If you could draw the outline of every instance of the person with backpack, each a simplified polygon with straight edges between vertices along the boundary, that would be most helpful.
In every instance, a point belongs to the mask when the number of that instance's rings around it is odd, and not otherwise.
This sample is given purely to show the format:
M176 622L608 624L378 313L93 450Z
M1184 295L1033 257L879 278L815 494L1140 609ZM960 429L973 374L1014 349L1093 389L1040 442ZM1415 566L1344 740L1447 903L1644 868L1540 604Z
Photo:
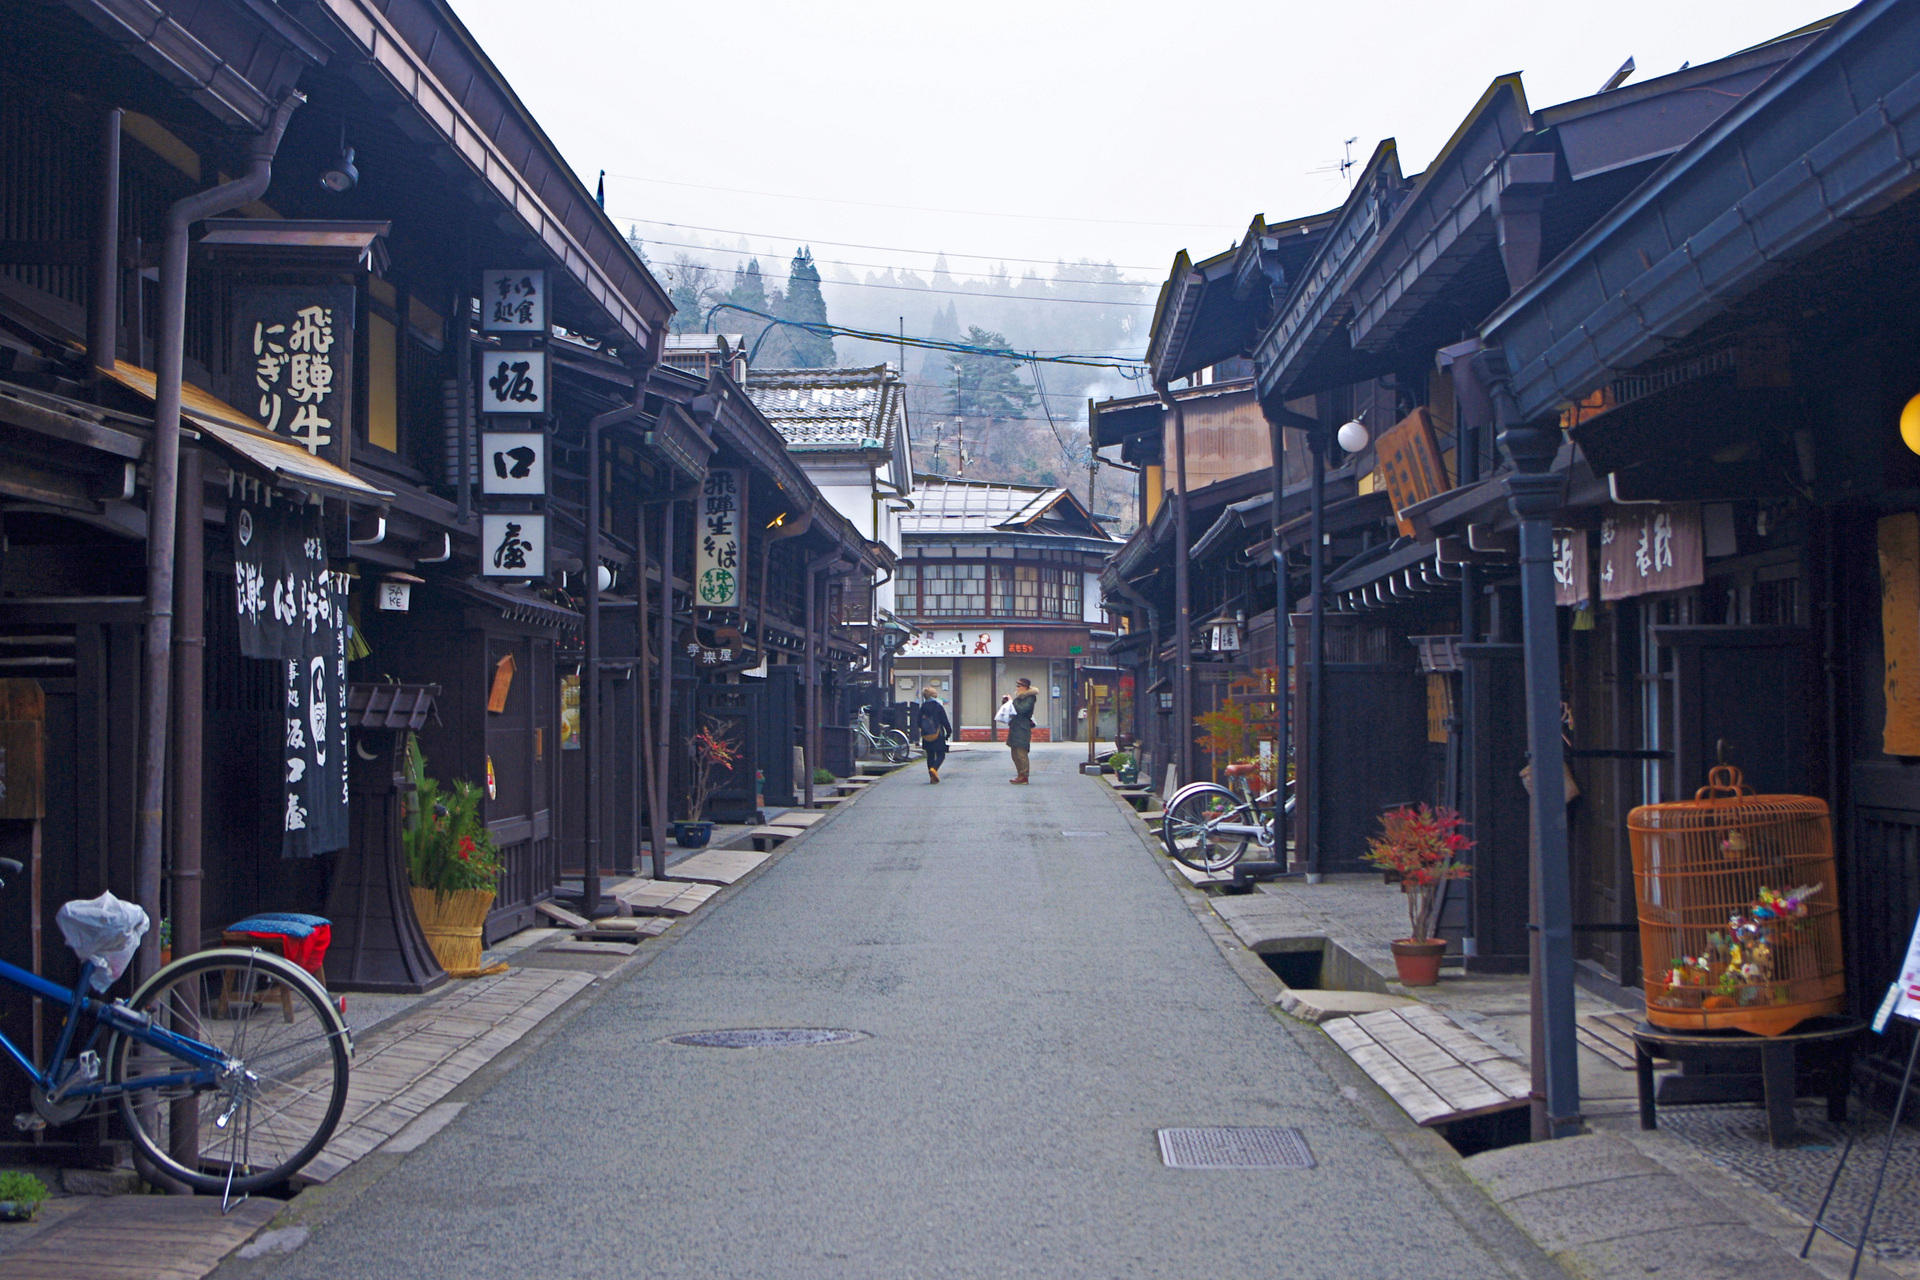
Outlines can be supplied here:
M938 699L936 688L929 686L923 690L923 698L915 713L915 724L925 750L930 786L940 783L939 771L948 753L948 744L953 736L953 727L944 707Z

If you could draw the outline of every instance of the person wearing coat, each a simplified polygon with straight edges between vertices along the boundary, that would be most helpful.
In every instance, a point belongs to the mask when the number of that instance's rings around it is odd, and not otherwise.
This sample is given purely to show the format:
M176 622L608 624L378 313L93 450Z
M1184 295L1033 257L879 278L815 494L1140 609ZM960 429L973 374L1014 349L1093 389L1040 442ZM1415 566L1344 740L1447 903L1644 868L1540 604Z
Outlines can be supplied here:
M1013 714L1008 723L1007 742L1017 775L1009 781L1014 784L1027 784L1029 780L1029 754L1034 724L1033 717L1037 697L1029 679L1020 678L1017 682L1012 702Z
M953 735L952 725L943 705L938 701L936 688L928 687L923 692L923 698L915 714L915 724L925 750L930 784L936 785L940 782L939 771L948 753L948 744Z

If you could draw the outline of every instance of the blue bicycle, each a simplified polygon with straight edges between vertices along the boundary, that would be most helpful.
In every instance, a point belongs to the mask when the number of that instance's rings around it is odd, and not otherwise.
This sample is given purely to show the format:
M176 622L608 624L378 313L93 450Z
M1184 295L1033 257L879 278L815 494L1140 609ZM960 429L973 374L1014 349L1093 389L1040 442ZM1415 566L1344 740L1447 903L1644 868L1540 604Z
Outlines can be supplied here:
M351 1038L341 1015L315 978L283 958L257 950L228 948L195 953L162 968L128 1000L101 999L110 969L84 956L80 984L73 990L0 960L0 980L46 1001L64 1014L54 1049L43 1068L1 1032L0 1049L32 1079L32 1111L15 1116L16 1127L26 1130L70 1123L97 1107L115 1105L130 1137L155 1171L201 1191L240 1197L284 1182L322 1150L341 1118L347 1095ZM21 863L0 858L0 873L17 877Z

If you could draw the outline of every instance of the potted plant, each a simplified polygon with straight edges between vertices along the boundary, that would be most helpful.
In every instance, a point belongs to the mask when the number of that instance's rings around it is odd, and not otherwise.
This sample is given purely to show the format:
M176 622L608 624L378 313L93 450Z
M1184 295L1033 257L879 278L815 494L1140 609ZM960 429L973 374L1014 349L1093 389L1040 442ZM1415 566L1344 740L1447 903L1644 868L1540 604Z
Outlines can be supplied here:
M479 814L480 787L462 778L446 788L425 772L425 759L414 739L408 739L407 769L413 788L404 819L403 840L414 908L430 947L443 968L454 975L478 973L483 946L482 929L495 897L501 865L498 851Z
M725 727L719 719L708 715L703 726L688 742L693 765L689 773L688 807L689 818L673 824L675 841L683 848L704 848L711 839L713 823L705 819L705 810L709 799L720 784L722 771L729 772L740 762L743 752L737 742L725 732Z
M1129 751L1116 751L1107 761L1108 765L1114 772L1118 781L1123 785L1131 786L1137 783L1139 774L1138 761Z
M1391 943L1400 981L1407 986L1436 985L1446 942L1428 938L1427 922L1435 888L1446 881L1466 878L1471 870L1456 859L1474 845L1460 830L1463 821L1458 813L1446 807L1434 808L1423 804L1416 807L1402 806L1381 815L1382 833L1369 842L1366 860L1397 877L1408 906L1411 936Z
M34 1175L19 1171L0 1171L0 1221L24 1222L33 1220L41 1203L49 1198L50 1192L46 1184Z

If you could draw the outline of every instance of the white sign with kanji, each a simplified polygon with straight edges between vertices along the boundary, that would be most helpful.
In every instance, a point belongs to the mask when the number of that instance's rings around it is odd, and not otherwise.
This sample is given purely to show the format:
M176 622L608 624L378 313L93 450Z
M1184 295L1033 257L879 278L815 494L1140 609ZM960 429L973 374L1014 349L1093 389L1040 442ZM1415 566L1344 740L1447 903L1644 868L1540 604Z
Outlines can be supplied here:
M547 435L539 432L482 432L482 493L490 495L546 495L546 481Z
M1898 991L1891 1011L1893 1015L1920 1022L1920 920L1917 920L1901 969L1900 976L1895 985Z
M498 415L542 415L548 408L547 359L545 352L488 350L482 353L480 394L483 414Z
M486 333L526 332L545 333L548 328L545 272L540 270L489 269L482 271L481 328Z
M547 517L542 514L503 513L482 516L482 574L487 577L534 579L545 577L547 570Z
M696 534L698 551L694 589L698 604L706 608L731 609L740 607L743 524L745 516L745 471L719 467L708 472L698 501Z

